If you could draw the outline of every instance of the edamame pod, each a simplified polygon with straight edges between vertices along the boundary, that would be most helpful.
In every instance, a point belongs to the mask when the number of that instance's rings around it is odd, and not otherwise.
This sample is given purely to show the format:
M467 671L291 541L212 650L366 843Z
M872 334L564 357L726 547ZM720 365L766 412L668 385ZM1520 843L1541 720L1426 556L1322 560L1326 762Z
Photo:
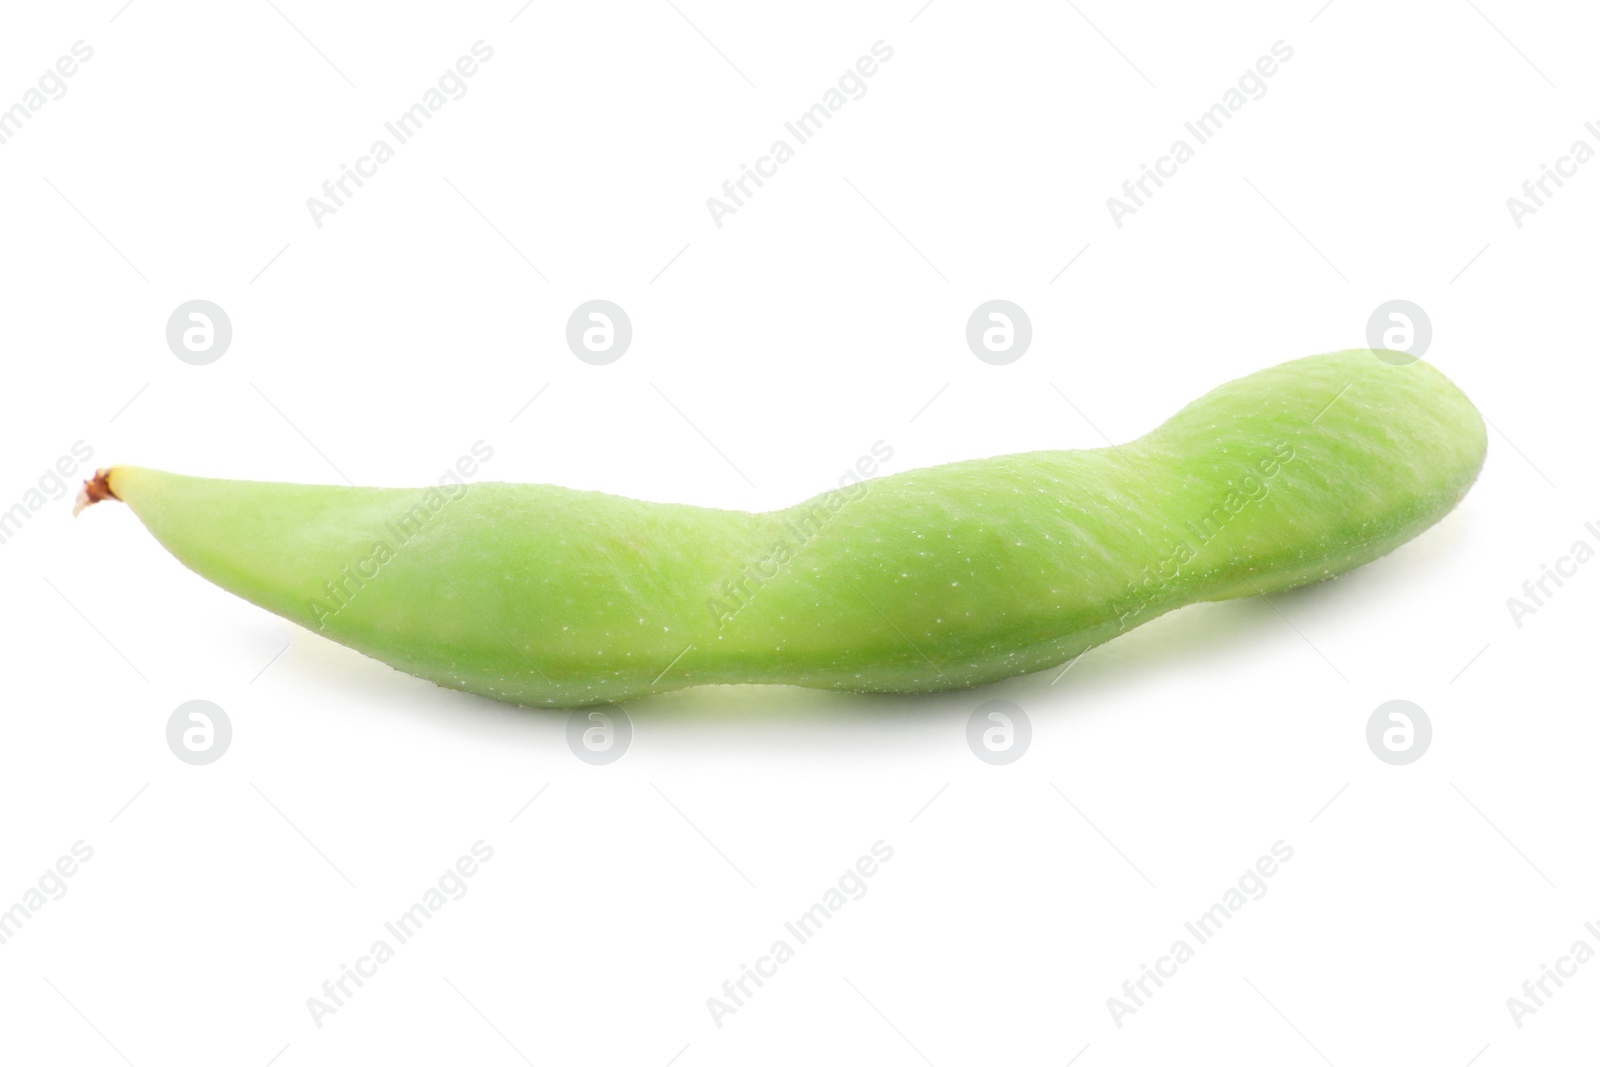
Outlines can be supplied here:
M636 500L551 486L490 483L411 490L282 484L197 478L123 465L98 472L82 499L123 499L174 557L217 585L367 655L438 684L524 705L578 707L701 684L776 683L865 692L925 692L973 686L1050 667L1182 604L1274 592L1341 574L1383 555L1438 521L1463 497L1482 467L1487 439L1479 412L1446 377L1422 361L1395 366L1364 349L1292 361L1220 386L1138 440L1114 448L1007 455L906 472L831 491L789 509L760 514Z

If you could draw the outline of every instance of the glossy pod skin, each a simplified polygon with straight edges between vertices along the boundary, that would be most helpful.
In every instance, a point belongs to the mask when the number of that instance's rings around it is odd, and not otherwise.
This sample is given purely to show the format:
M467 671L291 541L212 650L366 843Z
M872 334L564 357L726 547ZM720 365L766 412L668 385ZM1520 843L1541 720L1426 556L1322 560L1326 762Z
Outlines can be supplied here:
M528 706L577 707L714 683L776 683L865 692L926 692L978 685L1050 667L1182 604L1274 592L1341 574L1383 555L1437 522L1463 497L1482 467L1487 439L1479 412L1446 377L1420 361L1397 366L1361 349L1291 361L1220 386L1132 443L1112 448L1016 454L910 471L830 492L789 509L759 514L635 500L550 486L492 483L413 490L297 485L197 478L134 467L110 467L84 489L88 500L119 497L181 563L227 590L383 662L442 685Z

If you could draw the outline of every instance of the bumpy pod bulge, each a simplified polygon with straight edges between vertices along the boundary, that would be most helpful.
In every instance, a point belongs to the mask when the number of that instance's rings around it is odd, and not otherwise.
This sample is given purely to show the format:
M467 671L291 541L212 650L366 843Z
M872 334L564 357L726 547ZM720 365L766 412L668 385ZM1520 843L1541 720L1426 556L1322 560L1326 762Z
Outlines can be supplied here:
M412 490L311 486L195 478L135 467L110 467L86 487L87 500L111 495L128 503L162 544L190 569L246 599L402 670L456 688L533 706L582 706L700 684L768 682L859 691L920 692L971 686L1049 667L1182 604L1270 592L1337 575L1379 557L1441 519L1463 496L1481 468L1487 441L1481 416L1445 376L1420 361L1396 367L1360 349L1290 362L1223 385L1136 441L1114 448L1017 454L912 471L829 492L786 510L757 514L641 501L550 486L494 483Z

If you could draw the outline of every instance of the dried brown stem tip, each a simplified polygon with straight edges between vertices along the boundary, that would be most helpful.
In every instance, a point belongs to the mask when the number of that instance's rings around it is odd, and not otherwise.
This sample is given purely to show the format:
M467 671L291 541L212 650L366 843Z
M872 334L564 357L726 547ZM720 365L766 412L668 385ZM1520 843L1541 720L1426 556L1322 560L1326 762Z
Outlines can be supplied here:
M88 506L105 499L119 499L110 486L108 478L110 468L99 468L91 479L85 481L76 501L73 512L75 516Z

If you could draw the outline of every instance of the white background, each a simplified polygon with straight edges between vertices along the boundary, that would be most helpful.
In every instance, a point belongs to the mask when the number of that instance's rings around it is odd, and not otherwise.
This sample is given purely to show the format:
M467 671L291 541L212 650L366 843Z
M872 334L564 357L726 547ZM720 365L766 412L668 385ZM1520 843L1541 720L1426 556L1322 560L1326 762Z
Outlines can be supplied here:
M991 454L1129 440L1218 383L1292 357L1364 344L1367 317L1384 300L1414 300L1434 324L1429 358L1475 399L1494 427L1482 479L1453 515L1390 557L1325 586L1273 598L1184 608L1054 671L974 692L898 701L755 687L691 690L632 704L633 746L612 766L586 766L566 748L566 714L500 706L401 675L219 591L182 568L114 504L70 518L71 493L46 502L0 549L7 682L0 909L17 902L80 839L94 854L0 951L1 1054L8 1062L97 1064L596 1063L1130 1064L1211 1061L1310 1065L1570 1062L1593 1047L1600 963L1587 965L1519 1029L1505 1003L1600 920L1600 866L1593 852L1596 562L1517 627L1505 602L1600 521L1593 471L1596 162L1516 227L1505 202L1600 119L1594 13L1577 4L1333 1L1209 4L731 4L712 0L348 5L115 1L7 9L0 32L0 108L14 103L79 39L94 55L0 150L6 384L0 510L19 502L78 440L109 463L272 480L427 485L479 439L495 450L480 476L757 510L821 491L881 439L895 451L884 472ZM1281 39L1294 57L1138 214L1114 226L1105 203ZM429 925L319 1028L306 1003L480 839L494 855ZM719 229L705 205L881 39L895 54L825 128ZM737 1013L715 1025L706 1004L880 839L894 858ZM1108 1003L1280 839L1294 859L1136 1014L1114 1024ZM305 206L480 39L494 58L320 229ZM1015 300L1032 317L1033 347L1009 367L980 363L964 344L967 315L990 298ZM616 364L590 367L565 347L567 315L592 297L626 308L635 340ZM1020 761L993 768L967 750L967 715L996 696L1024 707L1034 736ZM224 307L235 338L217 363L190 367L166 348L167 316L196 297ZM1367 750L1367 717L1387 699L1414 700L1434 723L1425 757L1394 768ZM214 765L180 763L164 740L172 709L198 697L227 710L234 740Z

